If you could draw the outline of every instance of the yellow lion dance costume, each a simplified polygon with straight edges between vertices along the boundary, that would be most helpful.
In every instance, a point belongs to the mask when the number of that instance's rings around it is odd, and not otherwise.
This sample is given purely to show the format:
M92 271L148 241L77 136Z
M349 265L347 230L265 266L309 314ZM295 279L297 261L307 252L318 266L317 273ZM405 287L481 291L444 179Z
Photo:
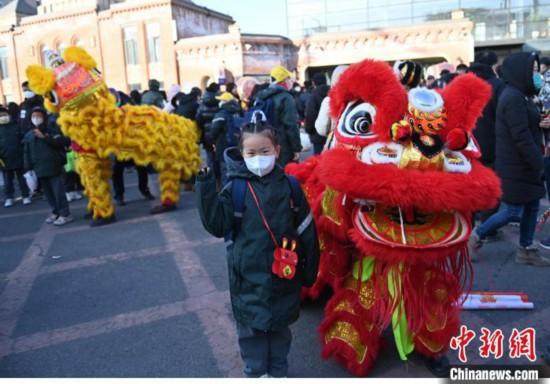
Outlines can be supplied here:
M110 156L114 155L119 161L132 160L138 165L152 165L159 173L162 206L153 209L152 214L174 209L180 197L180 179L193 177L200 165L200 157L198 145L198 131L196 125L190 120L171 114L165 113L152 106L129 106L117 107L115 98L110 92L100 76L95 60L84 50L78 47L68 47L61 58L55 53L49 54L48 60L51 68L34 65L29 66L26 71L30 88L36 93L45 96L44 106L48 111L59 114L58 122L64 134L70 138L80 155L77 164L77 169L89 200L88 208L93 217L93 224L104 224L114 220L114 207L112 202L109 181L112 173Z

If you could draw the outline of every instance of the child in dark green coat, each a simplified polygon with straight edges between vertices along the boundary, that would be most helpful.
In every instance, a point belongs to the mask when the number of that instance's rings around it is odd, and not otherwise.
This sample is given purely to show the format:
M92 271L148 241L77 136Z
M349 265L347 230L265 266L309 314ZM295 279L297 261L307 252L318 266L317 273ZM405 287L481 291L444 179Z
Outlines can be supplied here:
M225 237L229 244L227 253L232 309L236 320L241 355L245 364L244 373L250 377L286 377L288 368L287 358L291 341L290 325L298 319L300 303L300 290L313 284L317 276L319 259L319 246L315 228L307 201L295 179L291 179L276 163L280 150L273 129L263 121L243 127L239 148L229 148L224 152L229 181L220 194L216 195L216 180L211 170L203 169L197 178L198 205L202 222L207 231L217 237ZM282 264L273 252L286 246L287 249L295 249L298 258L296 264Z

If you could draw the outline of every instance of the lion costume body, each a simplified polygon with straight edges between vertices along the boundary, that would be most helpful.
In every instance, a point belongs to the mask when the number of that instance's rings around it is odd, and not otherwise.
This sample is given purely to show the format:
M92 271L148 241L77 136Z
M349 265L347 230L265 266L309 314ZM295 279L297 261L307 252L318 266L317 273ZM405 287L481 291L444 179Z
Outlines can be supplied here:
M180 196L180 178L190 178L199 169L200 159L198 144L198 131L193 121L163 112L154 107L128 105L118 108L114 97L101 79L94 60L86 51L77 47L70 47L65 50L62 60L53 54L50 58L52 69L34 65L26 70L30 88L36 93L45 96L45 108L53 113L59 113L58 122L64 134L71 139L80 155L77 164L77 169L89 200L88 208L93 215L93 219L107 221L114 217L114 212L109 183L112 171L110 155L114 155L119 161L132 160L139 165L151 164L159 173L159 178L162 206L169 208L174 207Z
M286 170L301 181L313 211L322 249L320 268L316 284L304 292L304 297L315 298L329 285L334 292L325 309L325 316L320 327L323 357L335 356L355 375L365 375L372 366L379 350L382 331L391 323L398 352L403 360L414 350L428 357L438 357L446 352L450 339L459 329L460 294L467 288L471 277L471 266L467 252L467 241L471 232L471 220L473 212L497 205L500 189L498 177L474 158L479 155L470 134L491 93L490 86L473 75L461 75L441 93L423 88L413 89L407 93L386 63L369 60L348 67L331 93L331 113L337 120L332 148L300 165L290 164Z

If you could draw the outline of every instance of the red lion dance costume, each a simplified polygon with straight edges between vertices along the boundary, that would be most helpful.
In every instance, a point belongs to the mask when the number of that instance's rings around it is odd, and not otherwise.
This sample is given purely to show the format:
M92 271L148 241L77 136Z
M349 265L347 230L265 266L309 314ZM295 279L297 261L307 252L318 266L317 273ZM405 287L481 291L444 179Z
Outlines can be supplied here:
M491 94L491 89L484 81L470 74L459 76L440 93L422 88L413 89L407 93L386 63L369 60L348 67L331 93L331 113L337 120L332 148L300 165L292 164L286 170L300 179L313 210L322 248L320 271L315 285L303 293L305 297L316 298L327 285L335 292L325 308L325 317L320 327L324 357L335 356L355 375L365 375L373 364L379 349L382 331L391 324L400 356L404 361L414 349L428 357L438 357L445 354L452 336L459 332L459 297L471 279L471 266L467 252L473 212L496 206L500 193L499 181L492 171L482 166L475 158L480 156L470 134Z

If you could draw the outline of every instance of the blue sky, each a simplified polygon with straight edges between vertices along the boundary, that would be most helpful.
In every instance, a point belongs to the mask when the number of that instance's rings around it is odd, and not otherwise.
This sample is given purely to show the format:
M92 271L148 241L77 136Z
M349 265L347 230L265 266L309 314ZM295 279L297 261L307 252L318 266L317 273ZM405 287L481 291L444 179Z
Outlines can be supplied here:
M241 32L250 33L257 33L286 35L286 0L193 0L195 4L207 7L220 12L231 15L240 26Z

